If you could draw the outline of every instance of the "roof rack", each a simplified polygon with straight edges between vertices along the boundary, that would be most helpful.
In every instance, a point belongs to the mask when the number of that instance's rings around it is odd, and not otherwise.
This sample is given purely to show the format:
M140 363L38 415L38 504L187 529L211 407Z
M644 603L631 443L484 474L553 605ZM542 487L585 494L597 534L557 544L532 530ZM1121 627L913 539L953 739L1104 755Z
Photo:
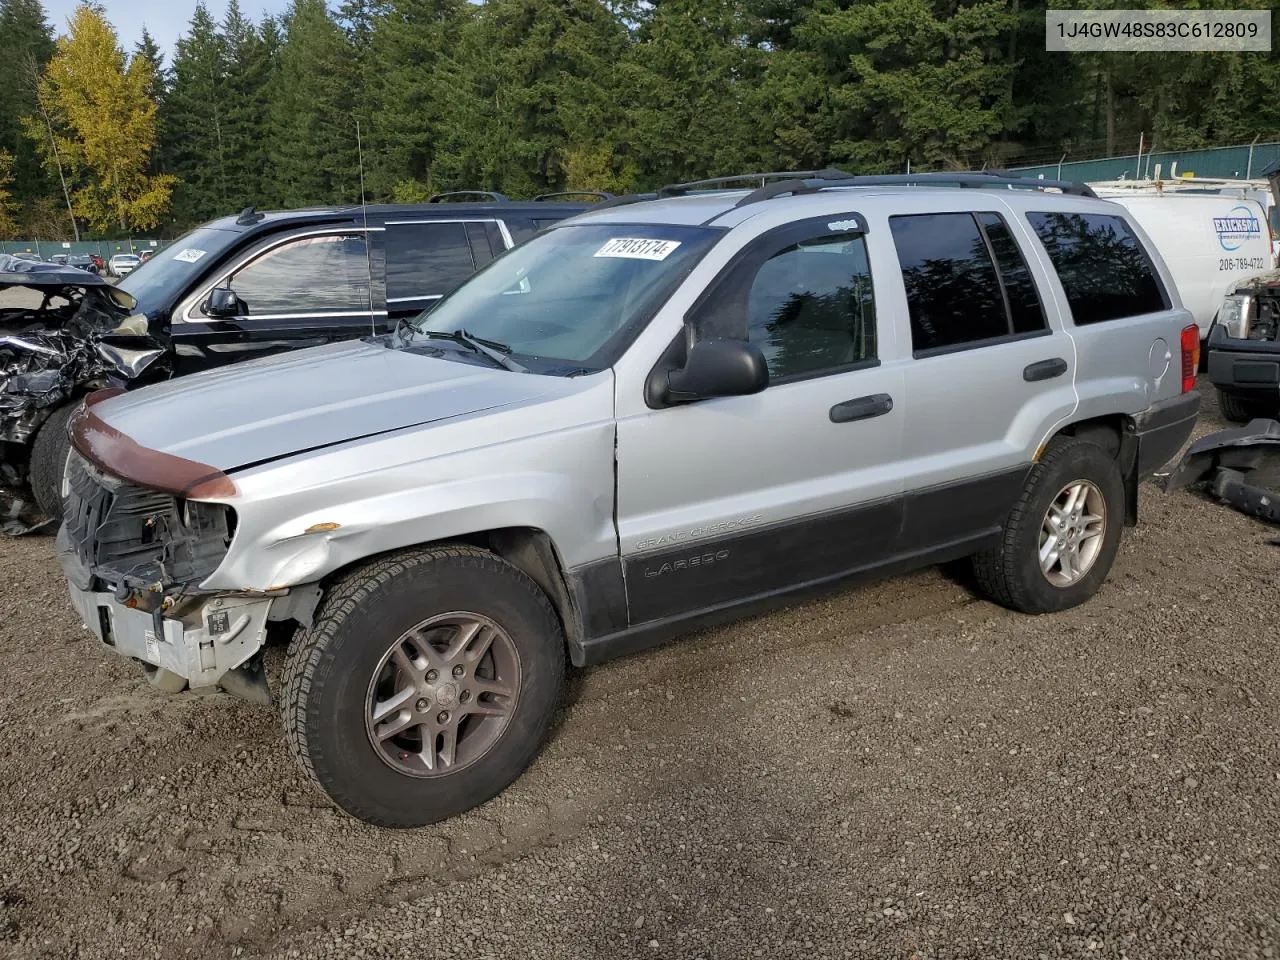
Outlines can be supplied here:
M453 198L483 196L496 203L504 203L509 202L509 198L503 194L484 190L459 190L432 195L428 200L427 203L453 202Z
M1013 189L1057 190L1065 194L1096 198L1096 194L1088 185L1082 182L1021 177L1010 172L998 171L949 173L945 172L910 174L866 175L850 177L848 181L834 185L843 186L951 186L979 189L997 187Z
M542 202L557 198L570 197L594 197L601 201L607 201L615 198L614 194L604 191L582 190L569 190L549 193L538 195L533 198L533 202Z
M852 174L833 168L827 168L819 170L760 172L749 173L691 181L663 186L658 191L659 198L683 196L693 191L727 187L736 184L740 185L755 181L762 187L772 180L784 179L789 180L805 179L834 180L848 179Z
M595 211L633 203L653 200L659 198L655 191L645 193L635 193L617 196L602 201L592 206L590 210Z

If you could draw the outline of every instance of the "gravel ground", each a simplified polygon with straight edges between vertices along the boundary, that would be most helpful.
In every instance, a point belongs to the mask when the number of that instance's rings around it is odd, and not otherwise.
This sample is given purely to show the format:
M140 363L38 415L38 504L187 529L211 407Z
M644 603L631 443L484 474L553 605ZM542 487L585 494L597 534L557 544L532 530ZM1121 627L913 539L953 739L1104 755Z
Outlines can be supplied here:
M1166 496L1144 487L1141 526L1127 533L1109 583L1089 605L1063 614L1028 619L979 600L951 572L935 570L850 590L579 674L553 742L518 784L479 810L433 829L381 832L337 814L297 771L270 711L219 695L167 698L85 637L64 598L48 538L0 541L0 662L7 664L0 716L0 956L19 958L191 957L848 958L1271 958L1280 954L1280 639L1275 628L1276 532L1190 493ZM1210 409L1201 430L1222 425Z

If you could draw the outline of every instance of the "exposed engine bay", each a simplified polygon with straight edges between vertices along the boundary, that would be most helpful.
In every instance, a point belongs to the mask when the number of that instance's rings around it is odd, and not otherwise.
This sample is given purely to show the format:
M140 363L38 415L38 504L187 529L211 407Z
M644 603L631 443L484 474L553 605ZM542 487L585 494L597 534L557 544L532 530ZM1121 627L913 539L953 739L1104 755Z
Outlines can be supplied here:
M12 535L36 530L46 522L28 489L31 443L53 412L93 390L110 385L126 385L143 376L167 375L167 352L163 343L149 335L145 316L132 313L133 299L98 276L75 268L27 262L0 255L0 512L5 532Z

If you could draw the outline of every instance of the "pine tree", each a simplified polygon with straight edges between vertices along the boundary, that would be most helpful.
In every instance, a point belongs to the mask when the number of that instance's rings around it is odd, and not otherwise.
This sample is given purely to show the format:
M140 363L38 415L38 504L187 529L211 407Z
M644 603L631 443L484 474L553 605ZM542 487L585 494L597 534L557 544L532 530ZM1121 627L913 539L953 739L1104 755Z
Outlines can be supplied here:
M226 107L224 121L224 151L227 193L233 208L237 210L251 204L261 206L267 205L267 121L268 97L272 68L271 51L262 33L242 14L237 0L230 0L223 25L225 64Z
M377 197L395 193L398 184L401 196L416 183L424 193L437 184L432 168L439 143L440 126L452 98L449 61L457 54L456 47L463 23L472 14L465 0L396 0L375 18L366 51L366 94L371 122L366 128L365 157L370 189Z
M0 149L12 157L11 188L13 203L20 209L41 197L51 197L57 194L56 177L52 178L42 168L40 156L34 143L24 135L20 118L37 113L36 85L55 49L53 33L46 19L40 0L0 0L0 36L3 40L3 52L0 58Z
M203 3L198 4L191 20L188 34L178 40L173 60L171 85L165 100L162 121L166 142L163 152L167 170L179 177L181 184L175 195L174 215L184 225L197 223L228 212L233 204L228 178L227 114L229 97L227 76L228 62L226 43L218 32L216 23Z
M275 194L285 206L358 201L359 197L359 174L354 116L353 57L343 33L326 8L324 0L293 0L284 18L284 41L277 56L270 91L268 151Z

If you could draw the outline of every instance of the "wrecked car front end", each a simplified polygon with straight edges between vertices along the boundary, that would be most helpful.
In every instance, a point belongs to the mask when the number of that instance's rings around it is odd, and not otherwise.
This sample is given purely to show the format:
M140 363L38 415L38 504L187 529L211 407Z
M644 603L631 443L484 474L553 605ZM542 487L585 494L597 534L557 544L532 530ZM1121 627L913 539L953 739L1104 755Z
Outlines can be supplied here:
M262 702L269 702L259 662L245 666L263 645L273 597L248 595L230 596L202 590L199 585L221 565L235 532L236 516L232 506L197 498L235 494L235 485L223 472L189 460L140 447L99 420L91 408L109 393L105 391L88 397L69 423L73 444L64 479L65 517L57 539L58 556L69 583L72 601L86 626L105 644L147 665L153 683L167 691L216 686ZM101 462L110 463L117 473L101 469Z
M29 470L32 441L57 409L76 402L87 393L106 386L130 384L146 375L166 375L168 356L164 343L148 335L146 319L133 312L133 299L103 279L73 267L28 262L0 256L0 499L6 533L24 533L43 526L46 520L29 494Z

